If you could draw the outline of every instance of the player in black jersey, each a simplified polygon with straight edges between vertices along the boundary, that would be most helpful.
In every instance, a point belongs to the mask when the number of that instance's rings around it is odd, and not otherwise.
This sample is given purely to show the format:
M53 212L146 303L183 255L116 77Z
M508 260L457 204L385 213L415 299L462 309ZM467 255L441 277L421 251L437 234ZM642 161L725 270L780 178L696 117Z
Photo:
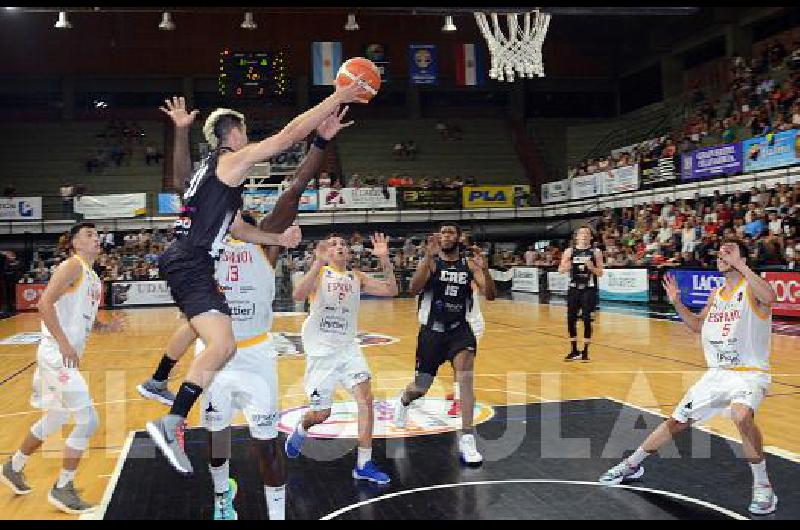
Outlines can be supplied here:
M328 118L339 117L340 105L358 101L362 90L356 82L346 87L339 88L321 103L297 117L276 134L260 142L249 144L243 114L227 109L216 109L206 120L203 133L212 150L187 182L183 195L184 212L176 227L177 239L159 259L159 269L169 286L174 300L206 347L194 360L176 395L169 414L147 425L147 431L172 466L181 474L189 475L194 472L183 448L183 431L189 411L218 370L232 357L236 346L229 309L224 296L214 277L214 265L220 254L224 238L228 232L237 239L261 245L294 247L301 238L299 226L280 234L270 233L245 223L241 211L245 178L253 166L287 149L297 142L303 140ZM195 119L188 113L183 109L162 108L175 122ZM327 140L318 135L313 144L324 149Z
M592 334L591 315L597 305L598 289L598 278L603 275L603 258L602 251L591 248L593 233L590 227L582 226L575 232L573 245L564 252L559 268L559 272L570 275L570 280L568 294L568 329L572 349L564 360L570 361L580 359L584 361L589 361L589 346ZM577 347L577 324L580 311L584 326L584 345L581 353Z
M461 230L456 224L443 224L438 233L429 236L425 258L421 260L411 281L410 292L419 296L418 314L420 325L416 357L416 373L414 381L401 394L395 407L395 425L400 428L405 427L408 409L411 403L428 392L441 365L449 361L453 363L461 395L461 407L462 425L459 447L460 456L468 464L480 464L483 458L477 450L473 430L474 394L473 376L477 342L467 317L473 298L472 281L489 302L496 298L496 288L488 269L488 263L478 247L472 247L474 258L466 258L459 243Z

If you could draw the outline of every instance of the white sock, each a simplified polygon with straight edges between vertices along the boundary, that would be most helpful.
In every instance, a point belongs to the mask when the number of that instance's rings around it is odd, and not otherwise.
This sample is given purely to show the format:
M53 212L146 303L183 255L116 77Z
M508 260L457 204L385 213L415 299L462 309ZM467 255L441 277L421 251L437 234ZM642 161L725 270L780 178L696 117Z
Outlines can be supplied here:
M285 485L277 487L264 486L264 490L268 509L269 519L272 520L285 520L285 504L286 494Z
M750 464L751 470L753 474L754 484L759 485L766 485L770 484L766 468L766 459L761 462L756 464Z
M13 471L17 473L22 471L27 462L29 456L25 455L19 450L12 456L11 462L11 466Z
M307 435L307 431L304 427L302 419L298 422L298 423L295 428L295 430L298 434L302 436L306 436Z
M62 488L66 486L70 482L74 480L77 471L71 471L62 469L59 476L56 486L58 488Z
M229 461L226 461L222 466L218 467L208 466L212 477L215 495L221 495L228 491L229 487Z
M453 387L454 389L454 400L459 402L460 398L460 387L458 382L455 382Z
M627 458L627 461L630 467L637 467L650 455L641 448L643 447L639 447L632 455Z
M369 462L372 458L372 447L366 448L358 447L357 452L357 465L358 469L363 469L367 462Z

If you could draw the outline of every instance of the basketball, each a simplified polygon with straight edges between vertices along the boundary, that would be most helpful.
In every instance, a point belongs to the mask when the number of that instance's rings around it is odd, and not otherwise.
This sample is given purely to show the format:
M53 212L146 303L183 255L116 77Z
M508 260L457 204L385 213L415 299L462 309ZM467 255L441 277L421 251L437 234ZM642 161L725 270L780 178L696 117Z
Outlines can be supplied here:
M381 79L380 72L376 65L368 59L363 57L354 57L344 62L341 66L337 73L336 82L336 87L342 87L350 85L357 77L362 76L360 83L363 89L363 97L361 98L363 102L368 102L377 94L381 84Z

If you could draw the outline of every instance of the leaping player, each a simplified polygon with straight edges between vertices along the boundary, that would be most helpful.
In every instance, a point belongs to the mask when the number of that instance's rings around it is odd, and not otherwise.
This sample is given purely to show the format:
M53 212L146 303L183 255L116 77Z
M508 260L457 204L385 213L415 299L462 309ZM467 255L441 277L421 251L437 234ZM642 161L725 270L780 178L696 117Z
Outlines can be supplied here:
M347 267L351 256L350 249L342 237L331 235L317 245L315 259L309 271L294 289L294 299L301 302L309 297L311 303L309 315L302 326L303 347L306 353L305 391L311 408L300 420L284 446L288 457L297 459L310 429L328 419L331 413L334 392L339 383L354 395L358 408L358 429L359 435L356 465L352 473L353 478L388 485L390 477L380 470L372 459L372 438L374 419L373 396L371 385L371 374L361 348L356 341L361 292L380 297L396 297L399 291L389 253L386 236L377 233L371 237L373 247L372 254L378 258L386 279L379 281L357 271L348 271Z
M599 479L601 483L614 485L644 476L643 461L671 439L694 424L704 422L728 410L742 438L744 454L749 462L753 476L753 493L749 511L756 515L767 515L776 510L778 500L768 477L761 433L755 422L755 414L768 391L771 381L769 360L771 340L772 307L777 298L770 284L747 266L748 248L739 239L729 238L722 243L716 266L725 276L725 285L713 292L701 313L696 315L683 305L677 284L670 274L665 277L664 289L685 324L692 332L701 334L701 340L709 370L688 392L668 420L661 424L632 455L608 471Z

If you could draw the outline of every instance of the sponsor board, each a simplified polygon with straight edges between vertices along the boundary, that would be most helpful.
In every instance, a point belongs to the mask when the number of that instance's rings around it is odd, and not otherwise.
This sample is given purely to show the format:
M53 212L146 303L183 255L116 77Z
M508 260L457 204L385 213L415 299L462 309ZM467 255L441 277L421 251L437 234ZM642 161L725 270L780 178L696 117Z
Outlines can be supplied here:
M140 305L173 305L174 303L167 282L158 280L159 281L146 281L112 282L112 307L126 307Z
M461 417L449 417L447 412L452 402L439 398L424 398L415 402L409 409L407 419L406 428L399 429L394 426L394 403L390 401L374 401L374 427L373 438L403 438L457 431L461 426ZM357 439L358 435L358 407L354 401L333 402L331 416L325 422L312 428L308 435L313 438ZM277 427L279 431L290 434L306 411L305 406L282 411ZM495 413L493 407L477 402L474 409L474 424L478 425L491 419Z
M748 172L797 164L800 160L800 145L798 145L798 130L794 129L751 139L742 142L742 155L744 159L744 170Z
M689 180L703 179L742 172L742 142L733 144L725 144L696 150L682 155L681 172L681 180Z
M596 174L598 185L600 195L613 194L631 191L639 190L639 167L637 163L633 165L622 167Z
M514 267L512 270L512 291L520 291L532 293L539 293L539 268L530 268Z
M777 296L777 301L773 308L773 314L784 316L800 316L800 272L763 272L761 274L771 285Z
M158 214L167 214L171 215L176 214L180 214L182 209L182 202L178 194L172 193L158 193Z
M42 219L42 197L15 197L11 198L3 197L0 200L0 220L38 220Z
M547 272L547 279L548 291L552 293L561 293L565 294L568 292L570 280L570 275L558 272Z
M644 302L649 301L649 294L648 273L647 269L605 269L603 274L599 279L599 295L602 300L633 301Z
M21 311L36 310L40 297L48 285L44 283L18 283L15 285L16 293L16 307L17 311ZM103 281L101 289L100 307L106 307L105 300L106 285Z
M675 269L669 273L674 275L676 281L681 292L681 300L686 307L694 309L698 309L705 306L712 291L717 288L724 286L725 280L723 274L717 271L705 270L691 270Z
M319 188L319 210L352 209L366 209L397 208L397 191L395 187L389 188L344 188L340 189L328 188Z
M464 208L514 208L515 186L464 186L462 189L462 201Z
M597 196L599 192L598 187L598 174L593 174L589 175L572 177L570 185L571 196L573 200L577 200Z
M570 196L570 180L568 179L552 182L543 184L541 188L541 199L543 204L562 202L569 200Z
M462 193L460 189L440 188L422 188L405 187L397 189L404 209L458 209L461 204L461 197Z
M134 194L121 194L98 196L82 196L74 198L74 211L78 214L83 215L85 219L130 218L146 214L146 193L136 193Z
M243 209L255 211L264 214L268 214L273 210L281 194L280 190L276 189L263 189L247 191L243 194ZM314 190L303 190L298 207L298 211L312 212L317 210L317 192Z
M39 344L43 336L42 332L24 332L15 334L0 340L0 345L26 345Z

